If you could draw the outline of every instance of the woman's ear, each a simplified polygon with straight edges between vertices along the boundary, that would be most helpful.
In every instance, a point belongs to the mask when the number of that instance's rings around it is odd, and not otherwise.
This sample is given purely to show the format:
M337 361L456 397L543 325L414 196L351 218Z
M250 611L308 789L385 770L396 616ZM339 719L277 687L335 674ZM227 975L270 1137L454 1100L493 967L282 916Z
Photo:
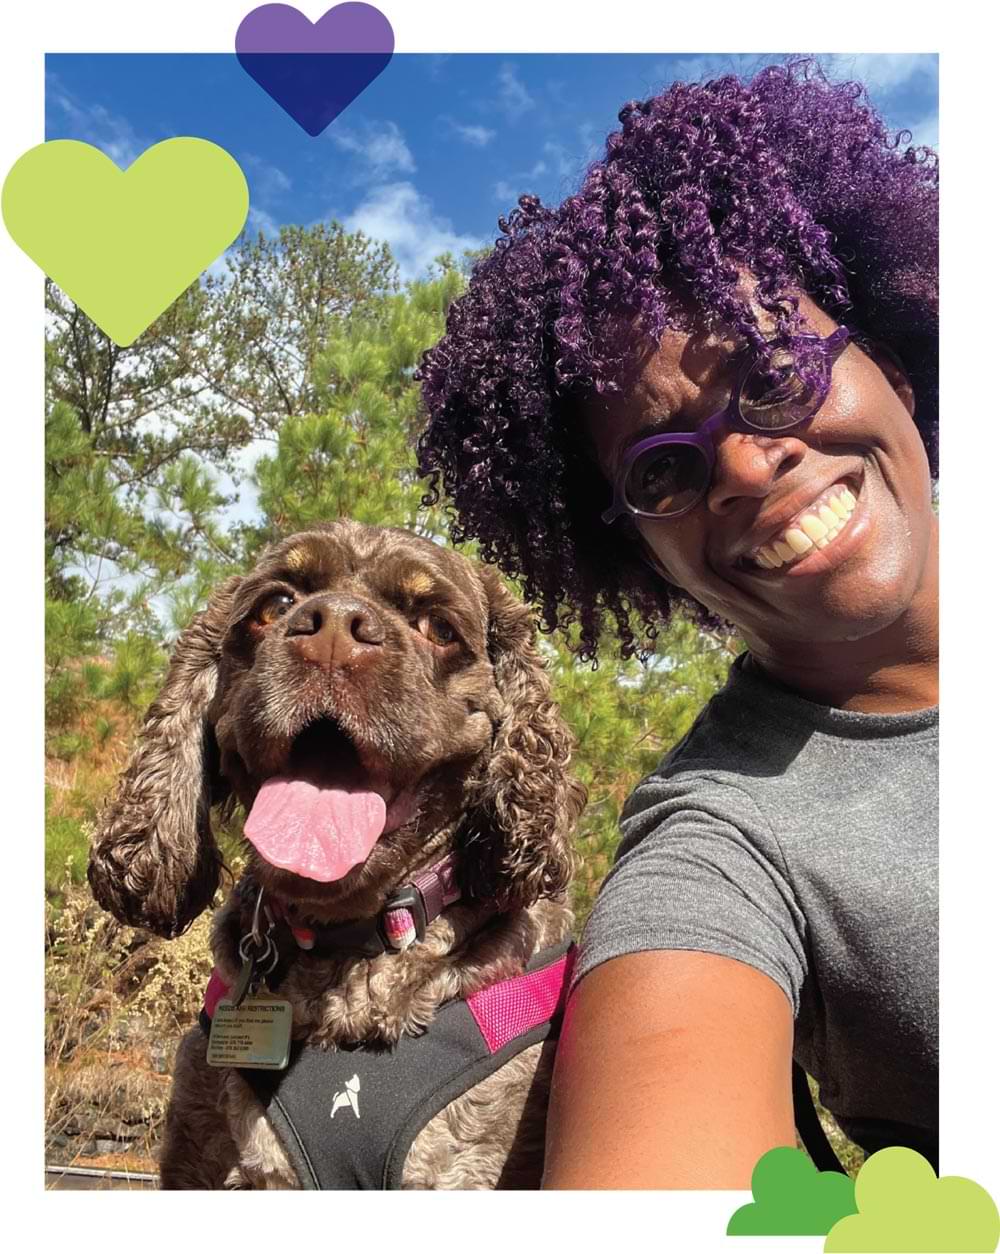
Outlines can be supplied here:
M656 575L675 587L675 582L651 547L642 533L637 526L632 526L633 534L640 558Z
M915 413L915 393L904 365L902 361L892 348L881 341L866 336L859 339L859 346L865 353L879 368L912 418Z
M208 609L198 615L176 642L164 686L146 715L136 747L120 779L115 794L99 818L87 876L96 900L119 920L170 937L180 934L211 902L219 882L222 861L209 824L211 734L205 716L216 689L219 659L235 591L243 580L235 575L217 591Z

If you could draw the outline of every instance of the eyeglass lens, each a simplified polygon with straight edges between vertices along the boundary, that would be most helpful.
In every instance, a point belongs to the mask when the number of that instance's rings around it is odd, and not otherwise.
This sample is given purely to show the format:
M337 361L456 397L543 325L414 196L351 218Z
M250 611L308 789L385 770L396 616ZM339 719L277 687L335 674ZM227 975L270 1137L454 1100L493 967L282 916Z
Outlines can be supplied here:
M815 413L826 393L829 377L828 364L820 363L821 386L812 386L802 378L792 355L783 349L757 361L743 380L739 398L740 415L747 424L764 432L776 432L797 426ZM693 505L708 486L710 467L702 450L695 444L673 443L654 447L641 454L631 465L624 486L625 501L633 509L645 514L666 516L683 511Z
M779 350L757 361L744 379L740 392L739 405L741 417L750 425L763 431L773 431L796 425L815 413L826 390L828 378L828 364L824 361L810 363L820 379L820 387L807 383L800 372L806 366L801 357L798 361L786 350Z
M696 445L676 443L658 446L644 452L632 463L625 485L625 500L631 507L644 513L668 515L687 508L708 485L709 465L701 450Z

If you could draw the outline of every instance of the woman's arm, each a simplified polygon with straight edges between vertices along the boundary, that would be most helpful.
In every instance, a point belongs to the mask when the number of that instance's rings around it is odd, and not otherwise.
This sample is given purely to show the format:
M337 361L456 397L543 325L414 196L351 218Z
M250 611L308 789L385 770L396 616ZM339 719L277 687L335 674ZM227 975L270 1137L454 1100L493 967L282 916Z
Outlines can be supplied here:
M765 1151L779 1145L795 1145L791 1092L792 1011L786 995L769 977L739 961L703 952L671 950L635 953L608 960L584 976L570 1000L559 1044L548 1119L544 1188L611 1188L748 1189L753 1166Z

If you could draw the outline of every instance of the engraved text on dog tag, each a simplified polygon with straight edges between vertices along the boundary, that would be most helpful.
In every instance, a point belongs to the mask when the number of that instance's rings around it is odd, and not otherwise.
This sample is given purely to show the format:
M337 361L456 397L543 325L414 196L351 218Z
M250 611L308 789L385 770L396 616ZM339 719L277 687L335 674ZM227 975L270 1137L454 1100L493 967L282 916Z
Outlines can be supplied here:
M206 1061L212 1066L278 1070L288 1066L293 1015L291 1003L262 995L250 995L238 1009L228 998L219 1002L213 1016Z

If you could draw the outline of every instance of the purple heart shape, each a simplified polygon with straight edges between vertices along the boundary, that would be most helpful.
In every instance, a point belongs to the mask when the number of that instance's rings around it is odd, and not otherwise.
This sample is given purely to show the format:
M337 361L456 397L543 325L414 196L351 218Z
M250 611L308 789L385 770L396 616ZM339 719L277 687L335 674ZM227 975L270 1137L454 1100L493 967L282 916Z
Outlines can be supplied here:
M374 6L352 0L329 9L315 24L293 6L277 3L263 5L253 10L242 20L236 35L236 54L242 67L310 136L317 136L381 73L391 58L394 47L394 33L386 16Z

